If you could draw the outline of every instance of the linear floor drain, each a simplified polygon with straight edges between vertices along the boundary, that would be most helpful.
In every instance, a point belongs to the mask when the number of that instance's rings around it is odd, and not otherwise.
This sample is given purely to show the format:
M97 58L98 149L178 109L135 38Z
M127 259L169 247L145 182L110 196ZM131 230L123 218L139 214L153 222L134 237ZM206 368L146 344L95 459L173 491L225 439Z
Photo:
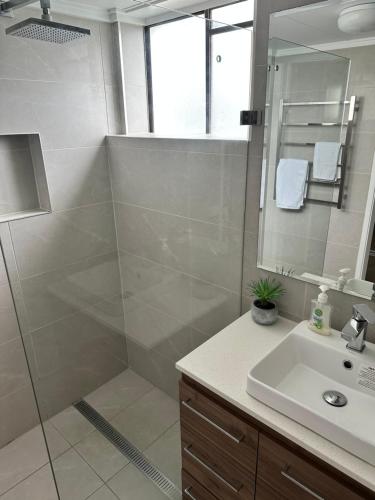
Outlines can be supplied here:
M133 445L90 405L84 399L74 403L74 407L99 431L132 463L148 478L153 481L164 494L173 500L181 500L181 491L161 472Z

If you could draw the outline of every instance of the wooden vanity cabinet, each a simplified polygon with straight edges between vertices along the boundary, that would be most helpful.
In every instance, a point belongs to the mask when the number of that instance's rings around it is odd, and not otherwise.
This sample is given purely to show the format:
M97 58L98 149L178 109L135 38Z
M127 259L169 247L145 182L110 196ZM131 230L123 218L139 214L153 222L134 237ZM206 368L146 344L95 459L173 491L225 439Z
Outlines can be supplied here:
M184 500L329 500L344 500L375 499L375 494L345 475L281 436L212 393L184 375L180 382L180 403L182 454L182 487Z

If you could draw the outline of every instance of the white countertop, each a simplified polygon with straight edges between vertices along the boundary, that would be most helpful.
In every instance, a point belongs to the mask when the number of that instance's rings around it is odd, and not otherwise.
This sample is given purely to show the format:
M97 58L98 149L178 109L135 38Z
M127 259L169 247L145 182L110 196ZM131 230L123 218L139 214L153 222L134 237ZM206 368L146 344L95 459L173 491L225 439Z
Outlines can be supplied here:
M295 326L294 322L281 318L275 325L264 327L253 322L249 312L241 317L181 360L176 365L177 369L232 404L289 439L362 484L375 491L375 467L360 459L300 424L276 411L252 397L246 392L247 376L249 370L269 351Z

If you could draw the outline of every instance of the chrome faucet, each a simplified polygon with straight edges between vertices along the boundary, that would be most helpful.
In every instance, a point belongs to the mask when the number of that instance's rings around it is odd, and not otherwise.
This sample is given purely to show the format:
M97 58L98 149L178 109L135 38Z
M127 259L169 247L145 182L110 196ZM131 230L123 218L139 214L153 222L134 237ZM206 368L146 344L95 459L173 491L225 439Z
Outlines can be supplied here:
M375 324L375 312L365 304L358 304L353 306L352 318L348 321L342 330L341 337L349 342L345 346L349 349L360 352L364 351L368 324Z

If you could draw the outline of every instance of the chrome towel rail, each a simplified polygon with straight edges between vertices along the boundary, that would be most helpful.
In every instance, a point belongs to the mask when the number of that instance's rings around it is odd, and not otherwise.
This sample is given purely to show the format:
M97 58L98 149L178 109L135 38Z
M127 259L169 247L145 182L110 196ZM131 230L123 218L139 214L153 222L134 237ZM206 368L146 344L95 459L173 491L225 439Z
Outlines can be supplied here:
M282 99L280 99L277 138L276 163L276 167L274 183L274 193L273 197L276 201L276 189L277 167L281 157L280 152L282 147L315 147L316 142L304 142L282 141L282 129L287 126L291 127L295 126L306 127L334 127L339 126L346 127L345 137L344 141L341 145L341 157L337 166L340 170L337 180L331 181L323 181L312 178L312 169L313 163L309 160L309 165L308 176L306 180L306 188L304 201L318 203L325 205L335 206L340 210L343 205L346 173L348 157L348 152L351 147L352 131L354 125L355 115L359 108L359 99L355 96L351 96L349 100L331 101L288 102ZM349 105L347 122L307 122L289 123L284 121L284 113L286 107L299 106L322 106L325 105ZM315 184L324 185L338 188L337 201L318 199L309 197L309 186Z

